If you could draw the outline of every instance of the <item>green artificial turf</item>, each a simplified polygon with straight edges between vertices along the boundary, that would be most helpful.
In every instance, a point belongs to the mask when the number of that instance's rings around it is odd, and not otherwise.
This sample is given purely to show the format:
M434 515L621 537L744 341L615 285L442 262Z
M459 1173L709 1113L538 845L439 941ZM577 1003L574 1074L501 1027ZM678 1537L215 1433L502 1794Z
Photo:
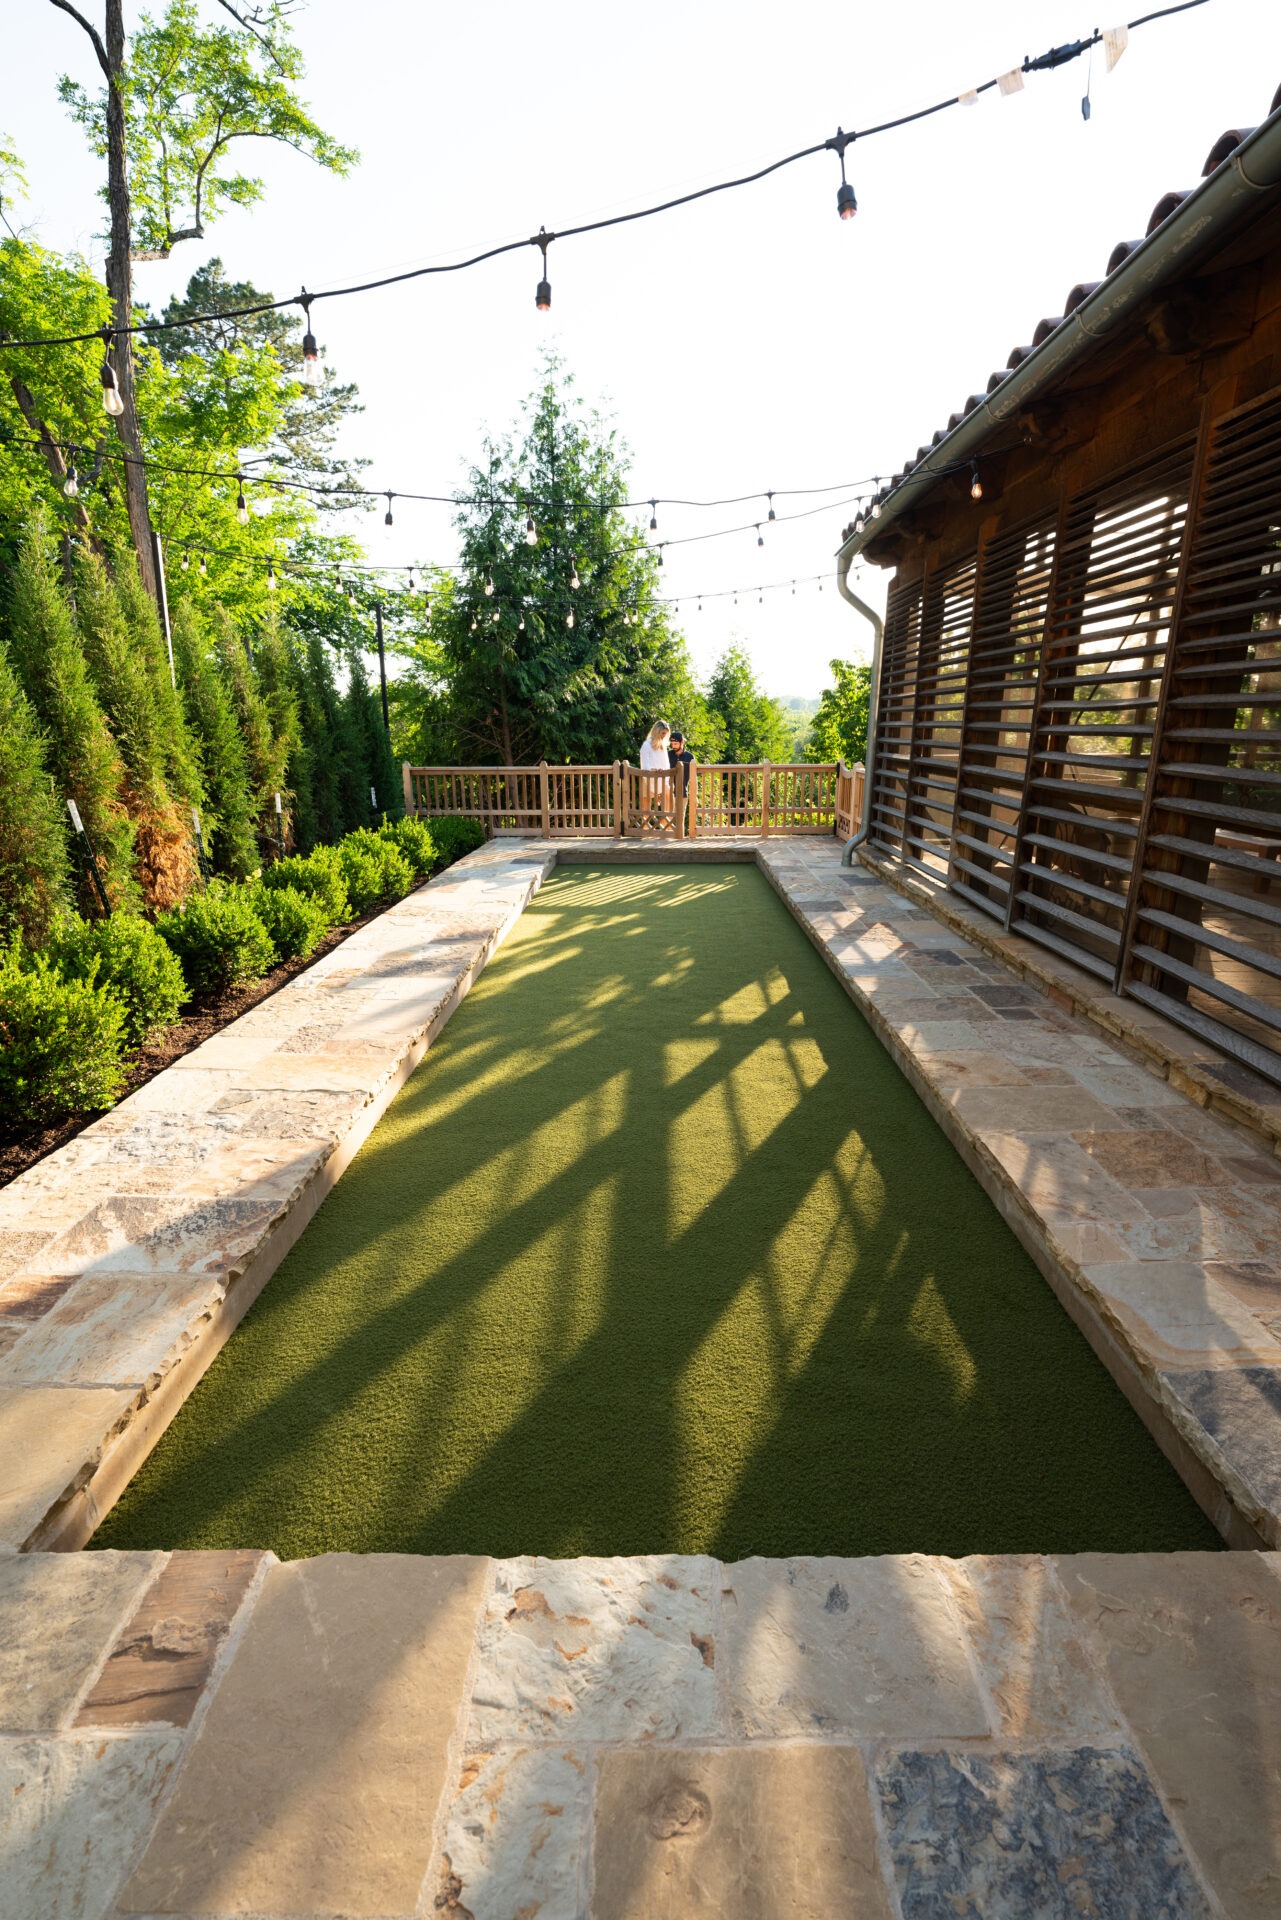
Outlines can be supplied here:
M707 1550L729 1559L749 1555L1214 1548L1218 1538L1002 1221L780 902L754 868L721 865L678 868L563 867L553 875L99 1531L94 1545L136 1548L269 1547L285 1558L333 1550L572 1555Z

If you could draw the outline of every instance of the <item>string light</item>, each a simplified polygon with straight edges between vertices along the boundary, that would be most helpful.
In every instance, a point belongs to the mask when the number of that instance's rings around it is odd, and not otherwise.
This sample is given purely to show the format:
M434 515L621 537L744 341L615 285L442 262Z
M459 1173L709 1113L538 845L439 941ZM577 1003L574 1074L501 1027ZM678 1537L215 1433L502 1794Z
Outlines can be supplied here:
M117 374L110 357L114 342L114 336L111 329L103 329L104 357L100 372L100 378L104 411L113 418L119 418L125 410L119 388Z
M72 499L78 498L79 490L78 475L76 466L73 462L68 469L62 490L65 496Z
M757 542L758 548L764 547L763 535L759 523L755 527L758 537Z
M545 228L540 228L540 232L531 243L539 246L542 254L542 276L536 289L536 309L541 312L549 312L551 304L551 289L547 274L547 247L555 236L547 234Z
M975 457L971 464L971 476L970 495L972 500L979 501L983 496L983 490L979 472L978 461Z
M385 526L389 528L393 526L394 522L392 509L393 493L388 489L386 496L388 504L384 520Z
M663 545L661 543L657 550L657 561L659 568L664 565Z
M518 625L518 631L522 632L525 631L525 618L523 612L522 613Z
M303 308L305 319L305 330L302 347L303 359L303 379L308 386L314 387L320 384L322 372L316 340L311 330L311 319L310 315L311 299L304 287L299 303Z
M578 590L581 584L577 562L575 558L572 563L572 572L570 582L571 589Z
M495 591L495 583L491 572L487 576L484 585L484 592L487 597L493 595Z
M828 144L838 155L841 173L841 183L838 189L837 200L838 215L844 221L852 219L858 211L858 205L853 186L847 181L845 166L845 149L858 136L845 134L839 126L837 134Z
M202 553L200 559L198 571L202 579L207 577L208 570L206 556Z
M236 517L238 522L242 527L249 523L249 512L243 488L243 475L237 474L237 482Z
M874 500L871 509L871 517L874 519L880 519L882 510L880 500Z
M526 545L533 546L537 544L537 532L531 506L528 510L528 514L525 535Z
M651 533L657 531L658 525L656 515L657 499L651 499L651 519L649 525L649 529Z
M189 570L190 564L190 554L189 550L184 549L182 559L181 565L184 572Z
M408 570L407 581L407 591L412 594L416 592L417 583L414 570L412 567Z
M491 623L495 624L499 623L500 617L500 611L496 607L491 615Z
M773 504L773 493L769 492L766 497L769 503L769 508L767 518L768 522L774 522L776 518L775 510Z
M572 608L568 611L566 623L568 629L573 629L575 625L575 615Z
M277 579L275 574L273 561L269 558L267 563L266 584L267 591L274 592L277 590Z

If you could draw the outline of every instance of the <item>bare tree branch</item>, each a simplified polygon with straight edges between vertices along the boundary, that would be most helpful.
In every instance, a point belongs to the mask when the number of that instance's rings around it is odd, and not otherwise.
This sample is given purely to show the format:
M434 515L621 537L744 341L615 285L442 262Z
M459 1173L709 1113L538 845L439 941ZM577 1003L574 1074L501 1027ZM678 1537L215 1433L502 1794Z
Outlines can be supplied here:
M281 62L269 37L260 30L261 11L256 7L247 14L231 4L231 0L217 0L217 4L223 7L240 26L258 41L282 77L288 77L284 66ZM62 0L54 0L54 4L62 4Z
M49 0L52 5L65 12L77 22L91 39L99 65L110 83L111 77L111 68L103 41L95 27L67 0Z

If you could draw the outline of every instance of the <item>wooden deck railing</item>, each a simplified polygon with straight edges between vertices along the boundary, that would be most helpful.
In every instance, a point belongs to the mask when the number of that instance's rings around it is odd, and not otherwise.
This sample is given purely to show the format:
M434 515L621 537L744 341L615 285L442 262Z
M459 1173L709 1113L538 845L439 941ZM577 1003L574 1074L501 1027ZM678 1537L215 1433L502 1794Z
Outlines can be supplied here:
M405 810L420 816L464 815L482 820L491 832L522 832L547 837L615 837L669 833L678 838L833 833L843 838L854 832L861 817L864 768L835 764L692 765L687 783L681 769L646 774L626 762L595 766L421 767L403 766Z

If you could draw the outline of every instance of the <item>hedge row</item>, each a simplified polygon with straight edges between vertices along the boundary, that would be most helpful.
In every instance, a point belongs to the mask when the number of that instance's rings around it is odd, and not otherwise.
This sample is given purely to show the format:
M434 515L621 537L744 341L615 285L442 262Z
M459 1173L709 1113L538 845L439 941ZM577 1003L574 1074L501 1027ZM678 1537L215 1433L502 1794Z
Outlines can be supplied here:
M238 883L217 879L153 923L124 911L95 922L67 914L56 920L42 948L32 951L16 933L0 955L0 1109L13 1131L28 1131L69 1115L109 1108L118 1095L133 1051L175 1023L181 1008L252 982L285 960L310 955L328 931L408 893L417 878L439 870L483 842L483 830L475 821L447 818L427 825L410 816L376 829L359 828L334 845L278 861L251 879Z

